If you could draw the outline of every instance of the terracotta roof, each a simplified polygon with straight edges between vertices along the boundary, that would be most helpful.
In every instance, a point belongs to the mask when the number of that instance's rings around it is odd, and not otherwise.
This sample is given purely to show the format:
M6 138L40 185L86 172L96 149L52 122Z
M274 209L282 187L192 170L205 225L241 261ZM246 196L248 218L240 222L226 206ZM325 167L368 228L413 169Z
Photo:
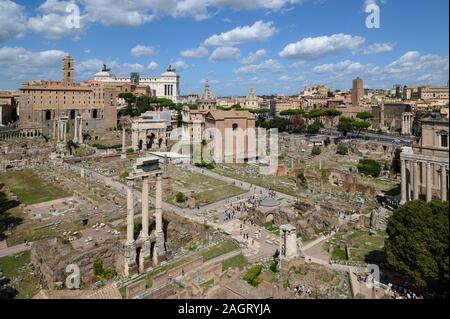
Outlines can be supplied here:
M96 290L40 290L32 299L123 299L116 285L113 283Z
M247 111L230 111L214 110L207 113L209 114L216 120L223 120L227 118L240 118L255 119L254 115L251 113Z

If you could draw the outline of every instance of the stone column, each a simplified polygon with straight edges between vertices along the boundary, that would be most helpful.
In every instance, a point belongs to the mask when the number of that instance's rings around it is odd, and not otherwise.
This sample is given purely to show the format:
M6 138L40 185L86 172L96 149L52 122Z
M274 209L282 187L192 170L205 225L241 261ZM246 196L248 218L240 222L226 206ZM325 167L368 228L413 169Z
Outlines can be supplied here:
M75 117L74 122L74 137L73 141L74 143L78 143L78 119L79 118Z
M134 201L133 188L133 184L131 180L130 179L127 183L127 245L134 243Z
M122 144L121 159L126 159L126 131L124 127L123 126L122 133Z
M146 240L149 236L148 232L149 224L149 181L147 176L145 176L144 178L143 176L142 195L142 239Z
M432 200L432 174L431 163L426 163L426 201L429 202Z
M418 163L415 161L414 160L413 165L414 179L413 194L413 198L414 200L418 200L419 198L419 183L420 175L418 167Z
M55 119L53 121L53 129L52 133L53 139L57 139L57 127L56 123L57 123Z
M83 133L82 135L83 129L83 119L80 115L79 119L79 123L78 134L79 134L78 138L78 142L82 144L84 142L83 139Z
M162 174L157 172L156 177L156 187L155 210L155 220L156 228L155 226L156 241L154 249L153 259L153 263L156 265L159 261L159 255L163 255L165 250L164 239L163 227L162 220Z
M406 165L406 161L402 159L401 162L401 204L407 203L406 202Z
M447 166L443 165L441 167L441 200L443 201L447 201L447 178L446 167Z
M63 142L66 143L67 141L67 134L66 136L67 128L67 123L65 120L62 124L64 125L62 125L63 129Z

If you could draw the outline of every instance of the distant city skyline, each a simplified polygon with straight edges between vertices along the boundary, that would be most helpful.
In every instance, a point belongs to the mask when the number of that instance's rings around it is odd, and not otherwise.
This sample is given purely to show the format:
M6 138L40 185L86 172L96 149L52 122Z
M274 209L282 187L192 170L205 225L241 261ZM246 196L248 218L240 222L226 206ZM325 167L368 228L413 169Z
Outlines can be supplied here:
M250 2L230 0L180 1L135 1L131 3L107 0L58 1L0 0L0 89L18 89L22 82L38 79L60 80L62 75L60 69L62 58L69 53L75 58L75 81L92 79L105 63L115 75L129 75L132 71L146 75L160 75L171 64L181 76L181 96L193 92L202 93L204 80L208 79L216 96L243 96L253 87L258 95L297 95L305 86L323 84L333 89L350 90L353 79L359 76L364 79L365 88L388 89L397 84L413 86L420 85L447 85L449 68L448 41L448 0L427 1L416 0L413 5L407 0L350 0L343 2L324 0L284 0L274 1L258 0ZM380 6L381 25L379 29L368 29L365 23L368 14L364 9L370 2ZM67 28L67 8L70 3L78 5L81 17L79 29Z

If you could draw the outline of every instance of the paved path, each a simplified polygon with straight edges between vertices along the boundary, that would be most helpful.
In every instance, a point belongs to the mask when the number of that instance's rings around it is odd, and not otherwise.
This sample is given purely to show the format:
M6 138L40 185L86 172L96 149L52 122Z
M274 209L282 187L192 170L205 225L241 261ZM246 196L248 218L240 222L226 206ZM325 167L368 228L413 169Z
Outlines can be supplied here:
M0 258L3 257L14 255L15 255L22 252L27 251L31 249L31 244L29 245L24 244L20 244L18 245L9 247L2 249L0 249Z

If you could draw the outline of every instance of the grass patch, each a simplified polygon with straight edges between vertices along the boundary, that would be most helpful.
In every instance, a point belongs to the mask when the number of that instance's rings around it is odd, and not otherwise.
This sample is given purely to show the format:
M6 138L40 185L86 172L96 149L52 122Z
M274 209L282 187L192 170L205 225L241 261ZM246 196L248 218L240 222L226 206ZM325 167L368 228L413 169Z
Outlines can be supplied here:
M347 259L346 253L344 249L338 248L334 248L332 251L332 259L335 260L339 260L346 261Z
M208 289L213 287L214 285L214 279L212 279L208 281L203 283L202 285L201 283L201 287L205 289Z
M241 270L249 263L247 259L244 255L241 254L226 260L222 262L222 271L224 271L231 268L238 268Z
M277 236L281 235L280 234L280 231L278 227L272 222L267 222L265 223L260 223L259 225L263 227L270 232Z
M20 276L24 279L18 283L15 287L19 294L14 298L23 299L27 299L31 298L38 292L36 286L38 283L38 277L29 277L26 271L20 271L19 269L30 262L30 251L24 252L22 256L18 258L14 256L9 256L0 258L0 268L4 274L8 279L12 279L17 276Z
M232 240L228 240L226 241L213 247L201 253L203 257L205 262L212 259L230 252L238 248L237 244L233 241Z
M39 178L40 177L31 170L25 170L21 171L14 171L0 174L0 181L4 183L18 196L18 200L22 203L29 205L50 201L62 198L69 196L69 194L63 190Z

